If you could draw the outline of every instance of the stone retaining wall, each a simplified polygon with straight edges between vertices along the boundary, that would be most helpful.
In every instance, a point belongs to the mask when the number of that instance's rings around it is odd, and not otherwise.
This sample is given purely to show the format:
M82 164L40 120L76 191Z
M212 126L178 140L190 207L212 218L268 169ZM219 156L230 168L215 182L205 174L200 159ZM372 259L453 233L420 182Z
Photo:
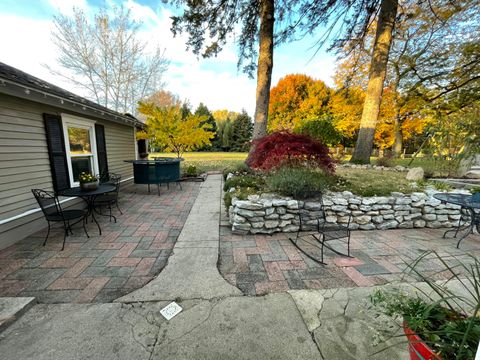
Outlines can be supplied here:
M430 189L423 192L416 192L408 195L394 192L390 196L380 197L363 197L354 195L350 192L332 193L322 196L328 222L341 223L348 223L348 214L352 214L351 229L371 230L377 229L414 228L431 228L450 227L460 219L460 207L452 204L443 204L432 196L439 191ZM247 200L233 199L229 212L229 217L233 232L238 233L258 233L293 232L298 230L299 224L299 218L298 214L301 209L307 210L311 218L315 218L320 214L321 202L313 200L301 201L269 194L250 195Z

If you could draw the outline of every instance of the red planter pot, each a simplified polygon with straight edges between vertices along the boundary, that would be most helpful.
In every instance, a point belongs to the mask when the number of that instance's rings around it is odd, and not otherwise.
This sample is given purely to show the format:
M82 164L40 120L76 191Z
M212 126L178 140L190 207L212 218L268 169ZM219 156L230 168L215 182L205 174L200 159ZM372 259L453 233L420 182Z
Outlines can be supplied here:
M424 343L422 339L416 334L404 323L403 326L405 334L409 342L408 346L411 360L442 360L442 358L433 351L428 345Z

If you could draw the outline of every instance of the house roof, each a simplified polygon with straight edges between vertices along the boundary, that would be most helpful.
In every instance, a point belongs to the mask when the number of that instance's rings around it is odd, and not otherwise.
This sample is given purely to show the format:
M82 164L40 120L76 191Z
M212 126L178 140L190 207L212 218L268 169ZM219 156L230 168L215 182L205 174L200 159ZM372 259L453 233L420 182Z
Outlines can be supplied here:
M111 121L133 125L143 126L141 122L133 116L129 114L122 114L59 87L15 68L4 63L0 62L0 93L14 96L29 100L48 104L60 108Z

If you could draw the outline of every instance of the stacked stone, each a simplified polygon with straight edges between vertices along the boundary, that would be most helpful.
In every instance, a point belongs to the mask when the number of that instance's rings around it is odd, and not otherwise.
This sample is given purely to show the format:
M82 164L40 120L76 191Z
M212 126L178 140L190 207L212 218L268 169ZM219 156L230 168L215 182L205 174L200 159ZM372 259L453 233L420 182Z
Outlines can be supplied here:
M368 230L379 229L431 228L450 227L461 219L460 207L452 204L444 204L432 197L438 190L427 190L423 192L418 192L407 194L392 191L391 196L379 197L361 197L346 191L339 193L331 193L324 195L323 202L327 222L348 224L351 214L350 229ZM233 232L238 233L260 233L271 234L277 232L293 232L299 229L299 210L305 210L311 219L321 215L322 206L320 201L300 201L285 197L280 197L270 194L250 195L247 200L233 199L229 212L229 216Z
M354 164L347 163L343 164L340 164L336 166L343 168L362 169L368 169L379 170L390 171L405 172L409 170L409 168L399 165L392 167L380 166L368 164Z

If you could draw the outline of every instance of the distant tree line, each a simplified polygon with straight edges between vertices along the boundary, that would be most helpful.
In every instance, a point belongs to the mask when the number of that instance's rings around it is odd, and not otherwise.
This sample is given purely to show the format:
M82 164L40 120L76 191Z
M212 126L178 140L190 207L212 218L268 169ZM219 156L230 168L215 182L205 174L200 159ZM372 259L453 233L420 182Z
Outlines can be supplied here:
M150 146L152 151L174 151L178 154L177 150L181 143L182 149L180 153L184 151L223 151L242 152L249 151L253 128L252 118L244 110L240 113L224 110L210 111L207 106L202 103L192 112L191 106L188 100L182 101L177 96L166 90L160 90L140 102L139 118L147 124L147 130L137 136L150 139ZM172 146L175 141L179 144Z

